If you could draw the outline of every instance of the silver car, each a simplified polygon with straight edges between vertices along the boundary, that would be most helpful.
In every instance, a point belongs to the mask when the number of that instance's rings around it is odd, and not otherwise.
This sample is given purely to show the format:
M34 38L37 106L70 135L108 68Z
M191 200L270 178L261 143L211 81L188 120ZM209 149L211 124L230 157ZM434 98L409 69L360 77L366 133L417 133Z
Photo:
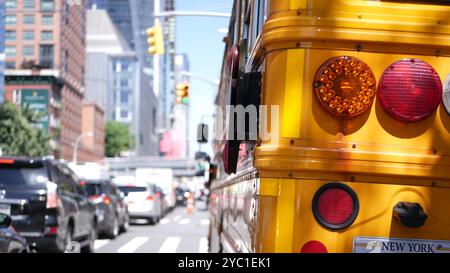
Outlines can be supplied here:
M162 199L161 195L154 184L140 184L136 185L119 186L119 188L125 195L125 199L124 199L128 206L128 211L130 219L147 219L150 223L154 224L158 223L163 216L163 212Z

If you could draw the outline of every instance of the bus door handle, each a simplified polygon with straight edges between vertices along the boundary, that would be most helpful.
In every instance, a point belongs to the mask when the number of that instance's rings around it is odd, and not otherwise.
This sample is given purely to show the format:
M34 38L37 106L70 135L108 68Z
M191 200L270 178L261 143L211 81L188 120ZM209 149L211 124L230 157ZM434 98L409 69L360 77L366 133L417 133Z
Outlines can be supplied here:
M398 219L403 226L411 228L415 228L423 226L428 216L427 215L419 203L405 202L400 202L396 204L393 210L393 216Z

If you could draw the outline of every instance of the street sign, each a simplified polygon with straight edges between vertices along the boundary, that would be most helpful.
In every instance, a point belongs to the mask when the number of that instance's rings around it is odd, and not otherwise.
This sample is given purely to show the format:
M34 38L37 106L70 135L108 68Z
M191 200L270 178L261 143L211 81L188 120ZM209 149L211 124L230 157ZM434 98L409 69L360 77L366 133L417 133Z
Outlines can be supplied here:
M39 113L42 115L41 117L35 125L36 128L42 128L47 134L49 130L49 91L44 89L24 89L20 91L21 104L24 108L27 104L30 109Z

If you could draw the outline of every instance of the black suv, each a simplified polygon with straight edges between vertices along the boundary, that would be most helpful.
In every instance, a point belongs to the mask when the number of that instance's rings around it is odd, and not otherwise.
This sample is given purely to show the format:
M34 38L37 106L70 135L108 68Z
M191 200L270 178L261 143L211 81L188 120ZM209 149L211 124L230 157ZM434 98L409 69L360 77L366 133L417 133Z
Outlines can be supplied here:
M4 213L11 215L13 226L17 232L27 240L28 244L39 252L65 252L69 249L75 249L79 246L83 252L93 252L95 239L97 234L96 229L97 221L95 211L95 205L90 201L84 187L80 186L79 179L67 165L62 161L45 158L41 159L17 158L0 158L0 188L3 198L0 199Z

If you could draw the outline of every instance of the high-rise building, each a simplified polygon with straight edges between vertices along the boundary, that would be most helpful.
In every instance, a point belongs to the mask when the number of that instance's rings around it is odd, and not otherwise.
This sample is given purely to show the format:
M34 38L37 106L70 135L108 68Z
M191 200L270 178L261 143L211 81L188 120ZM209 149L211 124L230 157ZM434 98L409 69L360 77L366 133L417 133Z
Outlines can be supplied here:
M46 114L40 124L52 137L51 145L56 156L65 159L71 159L73 152L72 145L82 132L82 100L84 92L85 52L85 7L86 0L73 1L55 0L5 0L6 10L5 22L6 26L5 59L5 98L20 104L29 103Z
M106 10L88 10L87 15L87 23L86 50L87 54L86 73L86 89L85 100L91 102L96 102L105 112L105 116L106 120L112 120L127 124L135 139L134 143L140 143L140 137L142 131L141 122L142 115L140 109L141 105L139 101L141 95L140 90L140 77L138 61L136 54L128 45L120 32L112 21ZM157 105L153 104L146 105L146 113L150 110L152 120L156 118ZM136 146L135 154L140 154L139 146ZM153 126L150 133L156 130Z
M4 50L5 28L5 3L4 1L0 1L0 104L3 103L4 97L4 93L3 95L4 89L4 66L5 54Z
M147 42L146 29L153 25L152 17L154 9L153 0L91 0L89 4L91 9L105 9L128 45L135 54L137 59L136 68L133 73L138 76L137 83L139 87L138 91L135 95L137 99L135 105L139 118L134 121L138 120L139 123L136 137L138 141L135 143L137 155L158 155L158 138L155 129L156 124L155 111L157 114L158 100L153 90L152 76L153 58L147 53Z

